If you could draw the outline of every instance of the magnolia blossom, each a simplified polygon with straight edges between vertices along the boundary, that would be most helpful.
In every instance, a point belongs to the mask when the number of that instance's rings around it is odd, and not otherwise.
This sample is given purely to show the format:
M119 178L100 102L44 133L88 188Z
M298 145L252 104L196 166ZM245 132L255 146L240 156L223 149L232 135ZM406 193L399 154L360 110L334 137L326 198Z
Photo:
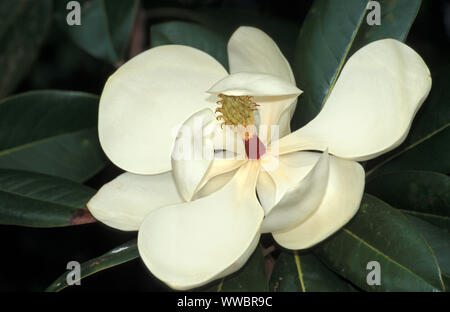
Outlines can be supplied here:
M200 286L239 270L256 248L261 233L271 233L278 244L289 249L308 248L326 239L349 221L358 210L364 189L365 176L363 168L356 162L371 159L396 147L405 139L414 116L431 89L431 78L428 68L419 55L403 43L390 39L379 40L364 47L349 58L319 114L304 127L291 133L290 122L301 90L297 88L291 67L273 40L260 30L250 27L240 27L228 41L229 73L214 58L203 52L187 46L171 45L156 47L142 53L121 66L108 80L101 96L99 112L99 134L101 145L111 161L127 172L102 187L88 204L91 213L100 221L112 227L127 231L138 230L138 247L142 260L153 274L172 288L187 289ZM174 157L182 140L182 154L208 151L214 157ZM201 136L189 136L199 124ZM173 129L179 129L176 140Z

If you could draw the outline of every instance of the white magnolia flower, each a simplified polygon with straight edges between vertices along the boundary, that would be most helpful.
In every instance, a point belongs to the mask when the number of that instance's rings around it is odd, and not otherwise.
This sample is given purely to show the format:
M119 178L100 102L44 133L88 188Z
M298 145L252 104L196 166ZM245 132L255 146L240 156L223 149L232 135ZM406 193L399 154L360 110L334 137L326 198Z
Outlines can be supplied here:
M99 136L104 151L116 165L127 171L101 188L87 205L96 218L109 226L126 231L138 230L138 245L141 258L154 275L175 289L187 289L202 285L236 271L242 267L257 246L260 234L270 232L281 246L291 249L306 249L327 238L348 222L358 210L363 193L365 176L363 168L356 162L371 159L396 147L405 139L414 116L428 94L431 86L430 72L419 55L403 43L390 39L376 41L359 50L348 60L318 116L301 129L291 133L289 123L301 91L296 86L291 68L273 40L259 29L241 26L231 37L228 44L230 75L213 57L188 46L170 45L153 48L128 61L109 78L101 96L99 112ZM227 150L226 155L245 155L241 157L195 159L191 160L170 158L174 143L173 129L183 123L177 138L185 136L183 129L194 129L196 120L200 120L203 128L219 124L216 117L227 126L202 137L203 143L214 142L210 149ZM262 126L278 125L280 140L272 133L263 137L261 133ZM220 139L229 131L238 133L231 145ZM249 142L261 147L258 153L253 153ZM213 114L221 98L219 114ZM249 127L236 131L242 123ZM254 122L259 132L251 131Z

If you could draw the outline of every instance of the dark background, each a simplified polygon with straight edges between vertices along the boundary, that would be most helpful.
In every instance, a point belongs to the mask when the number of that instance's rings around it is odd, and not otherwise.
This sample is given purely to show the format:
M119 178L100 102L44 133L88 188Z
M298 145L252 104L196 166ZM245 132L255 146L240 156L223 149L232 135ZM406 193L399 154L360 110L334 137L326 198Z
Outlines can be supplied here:
M11 226L0 226L0 236L2 240L0 263L0 291L42 291L66 270L66 264L73 260L82 262L98 256L135 237L135 232L128 233L112 229L100 223L63 228L39 229ZM21 84L15 93L38 89L55 89L85 91L99 95L107 78L116 69L111 65L90 56L74 45L54 22L39 56L28 76ZM432 73L440 69L443 59L448 65L450 58L450 1L442 0L423 0L421 9L407 39L407 44L418 51L430 68ZM204 7L220 9L225 8L248 10L293 21L300 26L312 2L308 1L252 0L247 1L231 0L181 0L157 1L143 0L141 4L141 10L150 10L156 7L170 6L191 9ZM132 261L98 273L82 280L81 286L68 287L64 292L81 291L133 290L152 291L169 290L153 277L139 258ZM106 169L86 183L94 188L98 188L118 175L122 171L110 164ZM154 21L146 20L147 32Z

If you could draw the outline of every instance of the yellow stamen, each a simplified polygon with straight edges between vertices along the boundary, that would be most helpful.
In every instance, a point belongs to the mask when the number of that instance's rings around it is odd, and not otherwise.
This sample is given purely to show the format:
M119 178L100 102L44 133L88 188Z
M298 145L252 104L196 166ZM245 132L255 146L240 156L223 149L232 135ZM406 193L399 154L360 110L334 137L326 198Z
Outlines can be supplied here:
M253 127L254 129L255 120L254 113L259 105L254 102L251 96L229 96L222 94L217 95L221 99L216 103L221 106L216 109L216 113L222 114L216 117L217 120L222 120L221 127L226 126L232 126L238 133L242 132L242 135L245 140L247 140L250 134L250 132L254 133Z

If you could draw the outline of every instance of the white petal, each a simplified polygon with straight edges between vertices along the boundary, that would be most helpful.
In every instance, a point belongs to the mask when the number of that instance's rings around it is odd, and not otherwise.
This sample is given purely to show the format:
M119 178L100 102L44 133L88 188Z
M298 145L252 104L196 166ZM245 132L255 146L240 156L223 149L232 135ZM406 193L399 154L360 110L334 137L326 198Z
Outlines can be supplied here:
M357 212L363 195L365 174L363 168L357 162L340 159L336 157L330 156L330 168L328 185L323 199L317 210L308 218L303 222L293 228L273 233L274 240L282 246L289 249L303 249L311 247L327 238L333 234L348 222Z
M273 156L271 152L269 152L260 159L262 168L259 175L257 183L257 191L259 199L267 215L271 210L281 199L284 195L291 187L304 179L308 174L317 162L320 155L319 153L307 152L301 152L288 154L277 157Z
M254 72L265 73L278 76L295 86L295 80L290 66L286 59L283 55L275 42L264 32L254 27L242 26L235 31L229 40L228 45L228 53L230 69L230 73L247 72Z
M222 79L212 86L208 91L210 94L222 94L232 96L270 96L293 95L299 95L303 92L296 87L296 86L280 77L265 73L247 72L238 72L230 75Z
M297 95L290 96L259 97L254 97L254 101L259 105L257 112L259 114L258 129L258 135L261 141L266 145L270 144L270 142L279 140L282 137L290 133L290 122L291 118L290 111L295 105L297 101Z
M190 201L201 183L214 158L214 147L212 138L214 137L214 130L217 125L213 112L209 109L204 109L194 114L186 120L180 128L176 139L172 153L172 170L176 184L181 195L185 201Z
M247 159L243 159L235 156L237 155L230 153L216 152L215 157L203 178L201 183L198 188L200 194L196 194L195 198L203 197L212 193L218 190L228 182L234 174L230 176L230 172L236 172L238 168L244 165L247 161ZM228 155L226 156L220 156L222 155ZM211 182L212 179L215 182Z
M322 155L316 154L317 161L304 178L293 183L289 181L289 177L295 177L296 173L292 172L297 168L293 167L282 166L285 168L278 168L276 177L286 180L290 184L288 189L284 190L282 197L272 209L266 215L262 227L262 233L278 231L298 225L313 213L319 206L325 193L328 184L329 164L329 154L325 151ZM304 152L296 153L298 158L302 158ZM276 185L284 186L281 182Z
M234 176L237 173L238 169L236 169L218 175L213 177L206 182L199 190L196 194L195 193L194 199L198 199L204 197L205 197L218 191L223 187L229 183L229 182Z
M145 216L154 209L168 205L182 203L183 201L176 188L171 172L155 175L137 175L129 173L124 173L102 187L92 199L88 202L87 206L92 215L98 220L114 228L126 231L134 231L138 230Z
M174 289L187 289L203 285L211 281L232 273L240 269L256 247L260 233L260 228L263 217L263 210L256 199L255 188L259 162L248 162L245 166L241 167L238 172L225 187L209 196L190 202L179 205L170 206L155 210L148 214L141 226L138 237L138 246L141 257L151 272L158 278Z
M321 150L328 148L330 153L340 157L355 160L365 160L373 158L394 148L401 144L406 137L414 116L427 96L431 87L431 79L429 70L420 56L413 50L401 42L391 39L383 39L372 43L357 51L348 61L344 67L324 107L317 117L304 127L281 139L279 143L281 153L310 149Z
M215 108L216 98L206 92L213 84L227 75L226 71L214 58L199 50L185 46L173 45L154 47L142 53L122 65L108 80L105 86L100 100L99 115L99 134L100 142L107 156L118 166L127 171L142 174L152 174L164 172L171 169L170 155L177 128L183 122L192 114L204 108Z
M282 112L280 117L278 121L279 129L279 138L281 138L291 133L290 123L295 111L297 102L297 99L294 101Z

